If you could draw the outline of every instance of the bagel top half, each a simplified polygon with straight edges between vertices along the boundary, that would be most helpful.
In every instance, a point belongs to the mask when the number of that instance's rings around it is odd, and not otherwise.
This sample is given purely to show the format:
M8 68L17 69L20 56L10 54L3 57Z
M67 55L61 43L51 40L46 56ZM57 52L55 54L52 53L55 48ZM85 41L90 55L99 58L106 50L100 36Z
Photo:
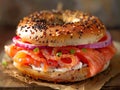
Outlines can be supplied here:
M36 12L28 16L23 18L20 22L17 28L16 34L21 38L23 42L27 42L38 45L43 46L49 46L54 47L65 46L74 45L89 44L94 43L98 41L105 35L106 29L102 22L96 17L86 13L84 13L80 11L73 11L69 10L61 11L57 11L53 10L55 11L44 11Z

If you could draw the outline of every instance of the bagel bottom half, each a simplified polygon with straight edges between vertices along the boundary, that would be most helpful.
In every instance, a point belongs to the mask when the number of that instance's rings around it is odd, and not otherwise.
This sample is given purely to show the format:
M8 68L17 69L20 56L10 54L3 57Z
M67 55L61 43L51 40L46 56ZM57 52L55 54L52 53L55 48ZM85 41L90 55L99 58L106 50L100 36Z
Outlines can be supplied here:
M55 82L74 82L84 80L93 76L88 76L89 71L89 67L84 67L80 69L68 70L70 71L62 72L58 71L50 72L37 71L32 69L31 67L27 66L22 66L19 64L15 62L14 61L13 65L24 74L29 76L35 79L39 79L44 80ZM101 71L101 72L105 70L109 65L110 61L108 61L104 66L102 70ZM99 71L98 73L100 73Z

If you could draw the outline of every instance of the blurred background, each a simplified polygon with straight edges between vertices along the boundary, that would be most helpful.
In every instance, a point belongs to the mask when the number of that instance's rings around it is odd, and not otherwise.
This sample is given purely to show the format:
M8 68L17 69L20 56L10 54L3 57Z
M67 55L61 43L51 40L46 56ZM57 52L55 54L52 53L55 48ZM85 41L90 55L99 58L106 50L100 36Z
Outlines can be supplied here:
M119 28L120 26L120 0L0 0L0 25L7 26L16 26L18 23L20 19L29 14L35 11L45 10L60 9L60 8L64 9L81 10L87 12L89 12L94 15L99 17L106 25L109 28Z
M45 10L60 9L66 9L79 10L90 13L100 18L103 22L106 25L107 29L113 30L117 30L116 29L120 31L120 0L0 0L0 47L3 47L4 44L3 43L9 39L11 39L11 37L15 35L15 31L20 19L24 18L23 17L28 15L34 12L35 11ZM118 34L117 32L116 34ZM118 36L120 36L119 34Z

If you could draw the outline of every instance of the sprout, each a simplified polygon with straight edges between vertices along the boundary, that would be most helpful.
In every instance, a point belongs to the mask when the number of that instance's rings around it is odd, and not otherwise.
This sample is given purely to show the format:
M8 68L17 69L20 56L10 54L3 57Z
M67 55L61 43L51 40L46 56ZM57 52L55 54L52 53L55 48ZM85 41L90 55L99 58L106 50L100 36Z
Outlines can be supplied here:
M57 51L56 56L60 57L62 54L62 52L58 52Z

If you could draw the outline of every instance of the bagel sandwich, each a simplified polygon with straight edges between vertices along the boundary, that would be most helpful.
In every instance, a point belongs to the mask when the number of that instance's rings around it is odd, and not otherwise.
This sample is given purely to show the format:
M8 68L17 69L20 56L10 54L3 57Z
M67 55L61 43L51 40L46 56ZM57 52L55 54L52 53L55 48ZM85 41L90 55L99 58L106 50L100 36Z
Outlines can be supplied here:
M55 10L51 11L45 10L43 11L35 12L23 18L19 23L16 30L16 36L13 37L12 41L14 42L9 45L5 45L5 52L11 57L13 61L13 65L20 71L25 74L35 79L39 79L48 81L57 82L74 82L84 80L88 78L92 77L99 73L103 71L109 66L110 60L115 54L116 52L116 48L114 47L110 33L106 30L105 25L95 16L79 11L65 10L59 11Z

